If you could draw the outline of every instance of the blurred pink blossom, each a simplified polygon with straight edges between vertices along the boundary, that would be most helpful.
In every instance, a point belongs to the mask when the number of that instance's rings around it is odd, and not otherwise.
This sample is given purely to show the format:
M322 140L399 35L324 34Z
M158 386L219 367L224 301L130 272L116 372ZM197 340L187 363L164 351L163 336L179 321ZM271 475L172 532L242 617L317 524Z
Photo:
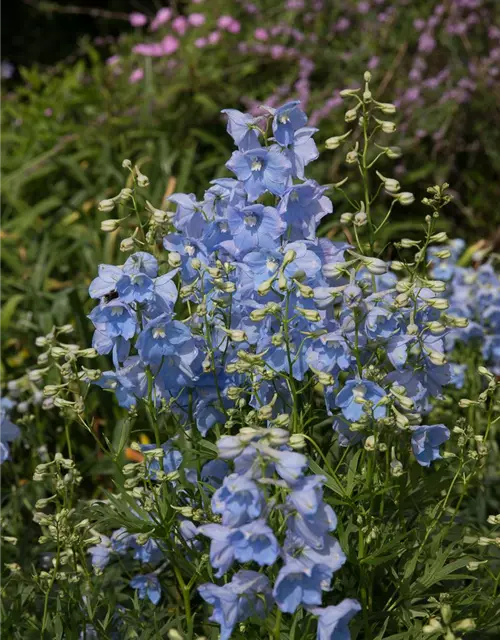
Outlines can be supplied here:
M178 16L173 20L172 25L173 30L181 36L183 36L186 32L188 28L188 20L183 16Z
M141 68L137 68L139 69L136 69L130 74L129 79L129 83L134 84L140 81L144 78L144 70Z
M217 26L222 29L228 29L228 28L232 23L233 19L231 16L227 15L221 15L217 21Z
M195 47L200 48L204 48L208 43L206 38L202 37L201 37L197 39L196 39L194 43Z
M221 33L217 31L214 31L209 34L208 39L208 43L212 45L216 44L219 42L221 37Z
M203 25L205 22L205 17L203 14L199 13L193 13L188 16L188 21L191 26L197 27Z
M156 31L159 27L163 25L169 21L172 15L172 10L169 8L161 8L157 13L155 17L150 26L150 31Z
M141 27L147 24L148 19L147 16L141 13L137 12L132 12L129 16L129 20L131 25L134 27Z
M239 21L235 19L233 19L229 26L228 24L227 30L229 33L236 34L240 32L241 26Z
M179 43L178 39L173 36L169 34L163 38L161 45L163 50L163 55L169 55L175 52L179 48Z
M254 37L258 40L263 41L267 41L269 37L268 33L265 29L261 28L257 28L254 33Z
M418 51L426 53L430 53L435 49L436 42L429 32L425 32L420 35L418 46Z

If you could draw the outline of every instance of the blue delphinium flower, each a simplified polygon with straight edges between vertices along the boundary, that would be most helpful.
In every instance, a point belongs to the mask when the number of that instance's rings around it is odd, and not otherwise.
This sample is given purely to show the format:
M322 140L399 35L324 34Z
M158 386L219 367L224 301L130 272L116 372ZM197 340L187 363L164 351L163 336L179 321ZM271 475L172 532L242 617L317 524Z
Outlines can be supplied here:
M253 480L234 474L232 474L226 477L222 485L214 494L212 500L212 508L214 512L222 515L222 523L227 526L239 526L259 517L263 510L264 506L264 497L261 491L257 485Z
M103 570L107 566L109 562L112 549L111 542L109 538L105 536L101 535L101 542L98 544L88 548L88 552L91 556L91 562L93 567L98 570Z
M0 464L9 459L10 454L9 443L17 439L20 434L20 430L10 419L8 414L14 405L8 398L0 398L0 434L1 438L0 445Z
M344 417L352 422L359 421L363 414L367 413L365 406L368 401L371 407L368 413L372 413L374 418L377 419L384 417L386 413L386 406L378 403L384 399L386 395L383 389L377 384L373 382L365 380L348 380L344 385L342 389L336 396L335 403L342 411Z
M162 461L162 470L167 474L174 472L180 467L183 457L181 453L178 449L174 448L172 440L169 440L160 446L164 453ZM157 458L147 461L147 469L148 477L154 480L156 479L156 472L160 470L160 462ZM141 451L147 451L155 449L157 448L154 444L148 444L144 445L141 445Z
M258 125L258 119L234 109L225 109L221 111L228 116L227 130L240 150L245 151L260 147L258 132L255 130Z
M149 321L142 331L137 341L137 348L141 357L146 363L153 364L160 364L165 356L173 356L182 354L183 359L188 365L192 363L198 353L189 327L181 322L169 318L167 314L163 314Z
M288 184L291 171L290 161L281 153L261 148L243 152L235 151L226 165L229 169L235 173L238 179L242 182L251 202L253 202L267 190L275 195L281 195L285 190Z
M272 110L273 118L272 126L274 137L279 144L283 146L287 146L293 143L295 131L304 126L307 121L307 115L299 108L300 101L291 101L282 106Z
M148 598L154 605L158 604L161 598L161 586L157 576L152 573L148 574L144 574L138 575L132 578L129 583L131 587L138 590L138 594L140 599Z
M265 575L252 571L242 570L235 574L230 582L222 586L209 583L203 584L198 588L200 595L206 602L214 607L210 620L217 622L220 626L220 640L229 640L236 624L244 621L252 616L264 618L270 605L270 591L269 580Z
M439 446L448 440L450 436L449 430L441 423L436 425L423 425L412 427L412 438L411 440L413 452L419 464L423 466L429 466L431 462L441 458L439 450Z
M287 613L294 613L300 604L309 605L317 605L321 603L323 590L329 590L331 575L329 570L326 566L321 564L310 567L304 565L298 560L291 559L283 566L278 574L273 591L273 596L280 610Z
M319 616L317 635L317 640L350 640L351 636L349 630L348 625L350 621L361 609L361 605L356 600L350 599L345 599L337 605L334 605L323 608L314 608L310 609L312 614Z
M239 209L232 207L228 207L228 220L229 228L232 234L234 245L238 254L244 254L257 247L272 249L276 246L277 239L282 235L286 228L286 224L281 219L278 213L274 207L264 206L260 204L256 204ZM227 246L227 243L222 243L223 247Z

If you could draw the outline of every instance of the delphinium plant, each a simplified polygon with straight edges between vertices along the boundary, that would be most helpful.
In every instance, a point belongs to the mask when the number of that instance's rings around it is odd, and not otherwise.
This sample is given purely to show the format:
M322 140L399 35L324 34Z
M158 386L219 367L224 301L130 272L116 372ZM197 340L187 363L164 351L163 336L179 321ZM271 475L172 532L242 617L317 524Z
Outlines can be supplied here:
M380 238L394 208L414 205L415 197L377 167L381 158L398 159L402 152L387 142L394 129L392 104L376 101L368 71L362 89L345 89L347 131L325 141L329 150L348 145L345 161L356 175L323 187L305 175L318 155L314 133L297 101L265 110L260 118L227 108L228 131L237 146L226 165L232 176L216 178L200 200L192 194L172 194L172 209L158 208L146 199L150 179L127 159L122 165L131 175L130 186L100 203L101 212L119 214L102 222L102 229L113 234L137 219L135 231L121 241L122 251L132 253L122 266L102 264L88 291L97 304L88 315L94 326L92 350L66 345L56 332L39 340L51 381L43 393L65 415L68 459L59 457L35 470L37 481L72 463L71 431L81 424L114 470L114 484L68 513L60 478L47 500L60 515L36 514L52 564L43 584L43 614L39 630L56 629L60 621L85 637L254 638L339 640L343 638L459 638L477 629L480 637L494 637L499 628L498 502L489 490L482 499L484 514L473 513L489 453L495 453L497 382L490 370L482 366L480 387L472 422L446 400L457 374L447 361L444 341L448 333L467 326L467 319L450 313L445 281L428 271L427 250L439 242L438 259L449 253L446 235L434 227L449 198L445 185L429 188L421 241L402 238L393 248L399 260L386 261ZM89 402L97 387L114 395L125 413L113 438L95 428L102 412ZM346 242L318 236L322 221L336 213L327 192L346 198L352 211L341 216ZM66 606L69 579L59 567L67 558L75 562L75 607ZM108 356L109 369L82 368L78 358ZM357 179L363 198L355 201L346 196L345 183ZM78 517L71 533L62 527L63 544L52 523Z

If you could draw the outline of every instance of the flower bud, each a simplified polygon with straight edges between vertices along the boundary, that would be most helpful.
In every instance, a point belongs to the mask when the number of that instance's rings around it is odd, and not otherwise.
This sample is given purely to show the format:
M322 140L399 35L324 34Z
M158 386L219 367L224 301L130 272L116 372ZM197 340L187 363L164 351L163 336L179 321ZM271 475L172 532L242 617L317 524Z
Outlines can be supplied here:
M305 319L311 322L319 322L321 318L320 314L317 310L305 309L297 307L296 306L296 311L302 315Z
M290 447L295 450L299 450L305 448L307 443L303 434L294 434L290 436L288 443Z
M364 446L365 450L370 451L374 451L375 449L375 438L372 434L365 439Z
M227 332L231 340L235 342L244 342L248 340L247 336L245 332L241 330L228 330Z
M427 304L432 307L439 310L445 310L449 307L449 303L447 299L443 298L432 298L427 300Z
M447 626L451 622L452 616L452 610L450 605L445 603L441 607L441 615L442 619Z
M384 183L384 190L390 194L396 194L400 189L400 183L395 179L387 178Z
M354 219L354 225L357 227L361 227L366 225L367 221L367 215L365 211L360 211L355 214Z
M255 322L257 322L261 321L265 318L267 314L267 310L264 308L260 308L262 309L257 309L253 310L250 314L250 319Z
M347 89L341 90L339 95L342 97L346 97L354 95L359 92L360 89L358 88L354 89Z
M394 133L396 130L396 126L394 122L388 121L378 121L380 125L383 132L389 134Z
M396 111L396 106L390 103L385 103L375 102L376 105L384 114L389 115L394 114Z
M120 220L116 219L108 219L103 221L102 220L100 227L102 232L112 232L116 230L120 227Z
M98 205L98 210L102 212L108 212L112 211L115 207L115 203L113 199L105 199L101 201L100 201Z
M442 626L439 620L435 618L431 618L426 626L425 624L422 629L423 633L427 635L436 633L442 629Z
M178 631L174 629L170 629L168 632L168 639L171 640L183 640L183 636Z
M388 270L388 266L386 262L378 258L368 257L363 260L363 262L369 272L375 275L380 275L385 274Z
M132 164L130 160L128 159L124 159L122 162L122 167L131 170L132 168Z
M402 156L402 152L400 148L401 147L394 146L390 147L387 147L385 151L386 156L390 159L394 159L392 160L398 159Z
M294 261L296 257L296 253L294 249L290 249L285 253L282 265L282 269L283 269Z
M357 162L358 154L357 150L352 150L346 154L346 156L345 160L347 164L353 164Z
M117 197L117 199L121 201L121 202L125 202L133 196L133 190L129 188L123 188Z
M467 618L460 620L453 624L453 631L464 632L468 632L476 629L476 625L475 621L471 618Z
M397 459L393 459L390 464L390 472L392 476L396 477L400 477L404 472L403 466L401 462Z
M427 324L430 332L434 335L439 335L443 333L446 329L446 327L441 323L436 321L432 321L428 323Z
M354 121L357 117L357 108L352 108L354 109L349 109L345 114L345 120L346 122L350 122Z
M338 148L341 144L351 133L351 131L349 131L345 134L340 136L334 136L329 138L325 141L325 145L326 149L333 150Z
M443 366L447 361L444 355L441 353L437 351L428 351L428 356L431 362L437 366Z
M447 241L448 239L446 232L441 232L434 234L430 237L430 241L434 242L438 242L442 243Z
M122 241L120 245L120 251L124 252L128 252L133 250L135 245L133 237L129 237L122 240Z
M170 267L175 268L179 267L181 263L181 255L177 252L173 251L168 254L168 263Z
M340 220L341 224L346 225L350 225L353 220L354 214L349 212L344 212L346 213L341 214Z
M137 182L138 186L144 188L148 186L149 186L150 182L148 177L140 172L139 168L136 165L135 170L136 170Z
M399 203L404 206L408 206L414 203L415 199L414 195L410 192L401 192L395 196Z

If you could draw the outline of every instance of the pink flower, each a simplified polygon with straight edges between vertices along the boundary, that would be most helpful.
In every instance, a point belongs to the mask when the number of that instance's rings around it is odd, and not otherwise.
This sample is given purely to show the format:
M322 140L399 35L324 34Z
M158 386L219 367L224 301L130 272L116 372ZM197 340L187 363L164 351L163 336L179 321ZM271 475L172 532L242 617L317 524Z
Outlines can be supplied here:
M281 45L273 45L270 50L271 57L276 60L282 57L285 51L285 48Z
M193 4L201 4L205 1L203 0L192 0Z
M50 108L46 108L44 111L44 115L47 117L48 117L52 116L53 112L54 111Z
M205 17L203 14L199 13L193 13L188 17L188 21L191 26L196 27L203 25L205 22Z
M358 12L363 15L368 13L370 9L370 5L369 2L363 1L359 3L357 7Z
M221 33L217 31L214 31L209 34L208 39L208 43L212 45L216 44L220 41L221 35Z
M207 44L207 39L202 37L201 37L197 39L196 39L194 43L195 47L200 48L204 48Z
M419 39L418 48L419 52L430 53L434 50L436 43L433 37L429 33L425 32L421 34Z
M335 26L336 31L342 32L347 30L350 26L350 22L347 18L343 17L337 21L337 22Z
M144 78L144 70L141 68L137 68L139 69L136 69L130 74L129 79L129 83L134 84L140 81Z
M156 57L161 57L164 53L163 49L162 44L154 43L149 44L147 43L143 43L137 45L133 47L132 51L140 55Z
M113 66L119 63L120 59L120 56L116 55L113 55L106 60L106 64L109 66Z
M222 29L228 29L232 23L234 19L230 16L228 15L224 15L220 17L219 18L217 22L217 26Z
M161 8L157 13L155 17L150 26L150 31L155 31L161 26L169 21L172 15L172 12L170 8Z
M187 19L183 16L178 16L173 20L172 24L172 28L181 36L183 36L186 32L188 28L188 23Z
M140 27L144 26L147 22L148 20L147 16L141 13L137 12L132 12L129 16L129 20L131 25L134 27Z
M233 19L231 23L227 28L228 32L233 33L231 34L236 34L240 32L241 26L239 22L235 19Z
M163 55L169 55L175 52L179 48L179 43L178 39L173 36L169 34L163 38L161 45L163 50Z
M269 37L269 36L266 30L262 28L257 28L254 33L255 40L256 39L262 41L267 41Z
M418 18L413 21L413 25L416 30L418 31L422 31L425 27L426 23L425 20Z
M367 68L371 70L376 68L378 65L380 60L378 56L372 56L368 62Z

